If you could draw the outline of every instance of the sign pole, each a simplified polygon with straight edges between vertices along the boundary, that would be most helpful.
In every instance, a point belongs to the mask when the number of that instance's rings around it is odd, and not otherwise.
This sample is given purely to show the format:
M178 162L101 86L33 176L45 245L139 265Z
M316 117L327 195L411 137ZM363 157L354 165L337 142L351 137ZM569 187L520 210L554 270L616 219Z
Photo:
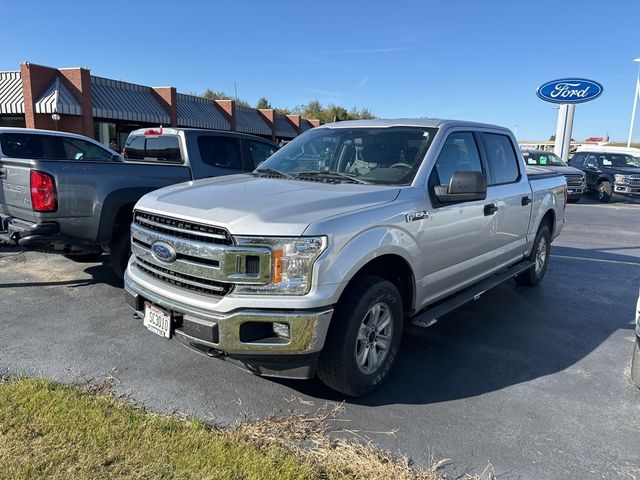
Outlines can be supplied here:
M630 147L631 143L637 107L638 99L640 96L640 74L639 72L637 79L635 94L630 125L628 138L627 147Z
M555 138L554 153L564 161L568 160L575 109L575 103L582 103L596 99L601 95L604 89L602 85L597 82L581 78L569 78L550 81L540 86L536 92L537 96L543 100L553 103L560 104L557 121ZM640 80L637 87L640 88Z
M558 111L555 141L554 149L554 153L564 161L568 160L575 110L575 104L561 104Z

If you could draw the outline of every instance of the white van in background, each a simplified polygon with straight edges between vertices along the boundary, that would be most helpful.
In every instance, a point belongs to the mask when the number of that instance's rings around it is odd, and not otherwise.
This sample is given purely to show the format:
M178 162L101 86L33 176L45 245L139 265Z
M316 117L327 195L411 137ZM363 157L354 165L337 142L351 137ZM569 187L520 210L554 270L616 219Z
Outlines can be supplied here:
M581 145L576 149L576 153L579 152L594 152L594 151L606 153L610 153L627 154L635 157L640 158L640 148L630 147L611 146L605 145Z

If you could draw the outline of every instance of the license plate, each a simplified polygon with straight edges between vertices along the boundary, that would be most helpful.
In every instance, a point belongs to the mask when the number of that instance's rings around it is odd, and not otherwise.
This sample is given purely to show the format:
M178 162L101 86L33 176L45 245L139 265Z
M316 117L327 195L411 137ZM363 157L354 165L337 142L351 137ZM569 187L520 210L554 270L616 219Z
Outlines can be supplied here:
M145 307L143 324L147 329L156 334L166 338L170 338L171 332L171 314L166 311L148 303L145 303Z

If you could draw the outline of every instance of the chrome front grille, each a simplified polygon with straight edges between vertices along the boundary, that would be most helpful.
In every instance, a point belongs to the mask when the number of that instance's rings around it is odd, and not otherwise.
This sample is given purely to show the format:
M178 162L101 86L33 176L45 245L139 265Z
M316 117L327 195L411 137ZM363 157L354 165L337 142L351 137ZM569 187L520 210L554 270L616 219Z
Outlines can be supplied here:
M137 268L142 272L156 279L174 286L206 295L223 296L230 292L235 284L267 285L271 278L271 250L266 247L242 247L234 246L232 236L224 229L143 212L136 211L131 229L131 248ZM176 253L168 261L157 256L158 252L154 253L154 244L159 242L169 247Z
M583 184L583 175L570 174L569 175L565 175L567 186L572 187L581 187Z
M178 273L162 267L160 267L137 257L136 262L139 269L155 278L178 287L197 292L202 294L214 296L223 296L230 292L233 287L233 284L212 281Z
M138 211L134 216L134 223L153 231L187 239L216 244L229 245L233 243L230 235L225 229L172 218Z
M640 175L625 175L625 178L628 178L629 180L628 182L630 186L635 187L640 187Z

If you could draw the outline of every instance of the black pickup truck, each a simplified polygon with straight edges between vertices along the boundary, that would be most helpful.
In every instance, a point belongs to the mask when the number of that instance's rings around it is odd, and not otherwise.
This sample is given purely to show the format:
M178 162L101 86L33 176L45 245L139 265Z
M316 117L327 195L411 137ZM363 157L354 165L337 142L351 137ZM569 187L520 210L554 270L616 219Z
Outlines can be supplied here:
M553 153L539 150L523 149L522 152L525 162L529 166L539 166L551 171L561 174L565 177L567 185L567 202L572 203L578 203L586 189L586 183L585 174L579 169L569 166Z
M600 151L585 151L575 153L569 164L583 171L586 175L587 189L597 192L598 198L602 203L607 203L617 196L625 198L631 198L640 199L640 159L625 153L616 153Z
M262 138L238 133L195 129L160 128L136 130L129 135L123 157L90 138L68 133L19 128L0 128L0 240L29 248L62 254L76 260L97 258L105 252L109 253L114 271L122 277L130 251L129 228L134 204L146 193L165 186L196 179L251 171L278 148L275 144Z

